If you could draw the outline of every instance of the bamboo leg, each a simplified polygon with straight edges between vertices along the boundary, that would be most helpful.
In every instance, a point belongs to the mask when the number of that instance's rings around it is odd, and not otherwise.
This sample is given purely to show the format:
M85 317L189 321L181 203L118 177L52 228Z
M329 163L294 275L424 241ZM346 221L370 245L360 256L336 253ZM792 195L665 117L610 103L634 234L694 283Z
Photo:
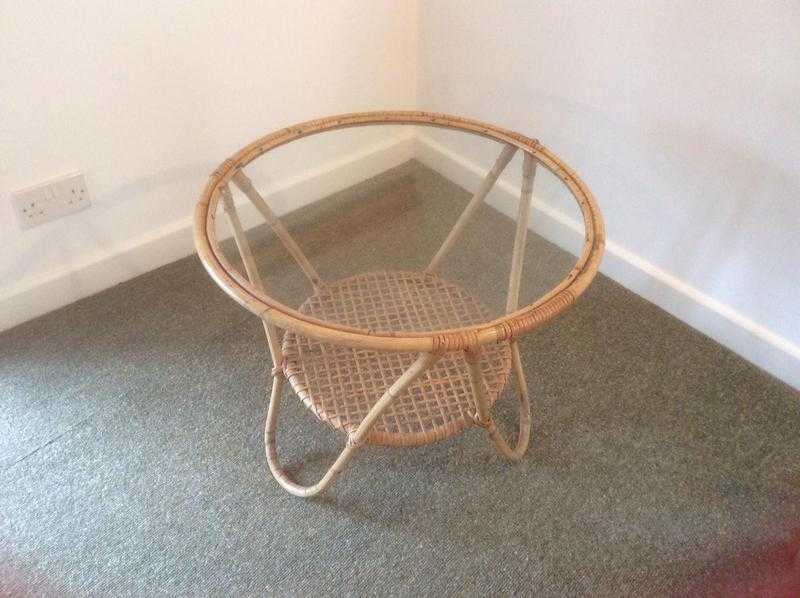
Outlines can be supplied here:
M518 461L524 456L529 444L531 425L530 408L528 390L521 364L517 343L512 341L512 362L518 384L519 417L519 427L516 445L512 448L505 439L491 416L490 408L486 399L483 376L477 351L465 351L465 356L469 370L471 388L475 399L477 411L476 418L478 424L485 428L491 440L500 453L506 458L513 461Z
M516 228L506 308L507 314L514 311L518 308L521 277L522 272L532 196L533 183L536 167L536 163L533 157L526 152L523 163L523 176Z
M485 396L483 376L480 366L478 353L473 351L465 352L470 374L471 386L476 402L478 424L486 428L491 440L503 456L514 461L521 459L529 444L531 428L530 404L527 383L524 376L517 342L513 339L510 343L512 354L512 365L518 385L519 417L519 428L516 446L511 448L491 417L489 406ZM521 278L532 196L533 183L536 167L536 163L532 156L526 152L523 163L523 177L514 244L506 308L507 313L515 311L518 306Z
M291 235L260 194L255 188L250 179L241 170L237 170L232 176L232 180L260 212L268 224L273 230L304 273L309 279L313 286L317 287L321 281L319 276Z
M220 190L225 214L233 232L235 242L244 265L247 276L255 288L265 294L265 288L246 236L237 213L230 190L227 185L221 185ZM262 318L262 322L271 356L275 367L279 367L282 362L282 351L279 341L277 331L273 325Z
M510 145L505 145L492 168L488 173L446 238L444 242L431 261L425 271L433 272L445 256L451 249L462 233L464 228L474 215L480 205L484 200L500 175L515 153L517 148Z
M268 464L275 478L281 486L293 495L304 497L314 496L325 490L345 467L364 443L376 420L403 391L440 358L437 354L423 353L386 391L361 422L356 430L348 435L347 444L333 464L318 482L310 486L303 486L291 480L280 466L277 452L275 434L285 376L282 371L276 370L265 427L265 445Z

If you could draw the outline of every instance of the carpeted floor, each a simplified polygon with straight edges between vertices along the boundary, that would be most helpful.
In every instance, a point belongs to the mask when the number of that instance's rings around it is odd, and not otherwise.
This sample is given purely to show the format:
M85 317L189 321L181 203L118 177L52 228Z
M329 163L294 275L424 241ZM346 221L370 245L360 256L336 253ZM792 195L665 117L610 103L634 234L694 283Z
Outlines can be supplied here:
M518 466L504 463L475 428L449 441L417 449L368 449L322 498L309 501L289 496L269 477L261 444L270 365L258 321L216 288L193 256L0 334L0 595L404 595L795 596L800 594L800 445L800 394L601 275L573 309L521 343L533 396L534 432L529 454ZM425 266L469 194L413 162L294 214L288 219L320 273L328 279L371 268ZM443 271L450 279L477 287L488 304L502 306L513 229L510 221L487 208ZM341 437L315 419L297 400L286 401L278 440L284 460L302 481L316 480L341 446ZM569 271L572 258L536 236L528 249L525 297L530 298ZM309 290L270 236L257 245L266 276L283 299L296 304ZM496 411L513 424L513 404L505 398Z

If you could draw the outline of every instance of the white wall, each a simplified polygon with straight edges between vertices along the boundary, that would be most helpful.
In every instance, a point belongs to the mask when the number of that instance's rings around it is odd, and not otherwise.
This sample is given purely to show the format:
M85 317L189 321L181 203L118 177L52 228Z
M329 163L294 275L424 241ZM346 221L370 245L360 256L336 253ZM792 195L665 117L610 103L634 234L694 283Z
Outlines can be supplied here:
M638 0L486 3L422 0L420 18L419 105L425 109L463 114L514 128L537 137L575 167L594 192L605 215L610 249L603 269L613 277L800 388L800 33L800 5L795 0L751 2L725 0L642 2ZM435 138L452 156L488 168L493 158L466 145L454 146L447 139Z
M191 252L190 215L198 192L212 166L257 135L312 116L366 109L416 107L477 117L537 136L579 171L596 194L606 218L609 240L604 272L800 388L800 293L797 282L800 246L800 35L800 6L794 1L637 1L494 2L333 0L278 2L29 2L4 0L0 11L0 330ZM276 168L283 179L262 182L283 191L282 212L408 158L411 150L391 132L382 135L376 128L350 152L346 135L315 145L314 171L308 171L302 157L288 150ZM94 204L91 210L24 232L18 229L8 200L8 192L75 169L85 172ZM475 145L434 133L418 144L419 157L460 183L470 186L494 158ZM539 211L533 216L539 230L569 248L579 239L571 226L577 214L546 178L536 180ZM510 204L517 180L506 177L492 200L499 208Z
M211 169L231 153L261 134L298 121L332 113L395 107L413 108L416 92L416 4L364 1L144 2L35 2L3 0L0 6L0 312L1 329L193 251L188 226L195 200ZM85 172L94 206L89 210L24 232L18 228L8 197L9 192L76 169ZM315 145L314 164L341 160L347 151L346 135ZM289 151L279 171L290 181L303 177L306 165ZM384 149L378 128L369 133L379 150ZM368 139L360 141L358 150L370 145Z

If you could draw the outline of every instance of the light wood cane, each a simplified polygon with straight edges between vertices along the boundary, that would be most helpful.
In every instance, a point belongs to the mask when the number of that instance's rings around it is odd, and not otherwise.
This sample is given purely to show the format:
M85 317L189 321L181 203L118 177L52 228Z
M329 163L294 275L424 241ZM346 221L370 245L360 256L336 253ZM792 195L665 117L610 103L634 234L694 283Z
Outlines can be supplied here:
M421 354L417 359L385 392L372 408L354 432L348 435L346 445L333 464L318 482L309 486L303 486L293 481L281 467L277 456L276 437L277 420L280 408L282 390L286 379L281 372L275 374L265 427L265 443L268 464L275 478L285 490L297 496L304 497L311 497L325 490L344 469L356 453L364 444L377 419L400 395L403 391L440 358L433 354Z
M497 159L493 167L487 174L465 209L426 269L426 271L434 271L445 256L451 249L463 232L466 226L473 217L506 166L518 149L514 146L506 145Z
M518 386L519 418L519 427L516 446L512 448L505 439L491 416L488 403L486 399L483 375L479 362L479 354L477 350L466 350L465 355L469 368L471 385L476 404L476 422L486 429L491 440L503 456L514 461L521 459L528 447L531 428L531 417L527 383L523 372L517 340L510 340L512 355L512 363ZM508 314L518 308L521 279L532 198L533 183L536 167L535 159L527 153L523 161L523 175L512 257L512 264L508 289L506 309Z
M243 192L262 215L267 223L271 227L287 250L297 263L312 285L316 287L320 282L319 276L294 239L260 194L255 188L252 182L240 169L232 174L232 180Z

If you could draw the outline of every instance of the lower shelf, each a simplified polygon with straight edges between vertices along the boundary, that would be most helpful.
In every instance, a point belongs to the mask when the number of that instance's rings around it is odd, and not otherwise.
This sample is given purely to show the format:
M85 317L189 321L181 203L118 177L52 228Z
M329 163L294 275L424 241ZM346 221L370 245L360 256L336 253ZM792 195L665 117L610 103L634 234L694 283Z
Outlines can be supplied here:
M300 311L323 320L369 330L390 331L426 331L474 325L491 320L489 310L460 287L432 273L405 271L384 271L361 274L325 284L301 305ZM392 353L358 350L314 340L290 331L283 337L284 371L295 392L315 415L335 428L348 433L354 430L382 394L418 357L412 353ZM368 439L371 444L402 446L422 445L452 436L473 423L475 409L467 365L461 353L448 353L403 392L380 417L373 428ZM511 366L511 353L508 343L485 346L481 352L481 365L486 386L486 396L490 405L496 401L506 382Z

